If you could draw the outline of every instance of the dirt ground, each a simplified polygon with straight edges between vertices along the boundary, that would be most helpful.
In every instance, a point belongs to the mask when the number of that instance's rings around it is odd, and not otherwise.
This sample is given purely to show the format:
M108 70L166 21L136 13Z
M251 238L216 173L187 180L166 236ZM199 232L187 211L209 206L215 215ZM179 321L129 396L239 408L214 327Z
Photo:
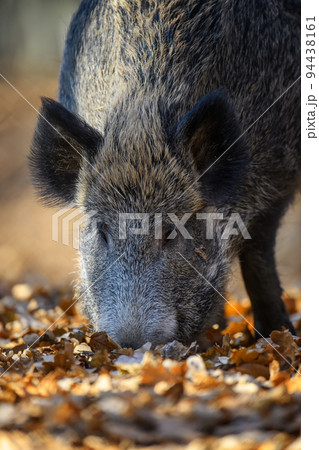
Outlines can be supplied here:
M1 103L0 118L0 209L1 213L0 228L0 280L7 282L27 282L33 284L37 283L60 287L67 285L75 278L75 263L76 251L71 247L52 240L51 228L52 216L56 209L46 208L36 201L30 182L27 166L27 156L36 120L36 112L28 102L38 110L40 103L40 96L47 96L55 98L57 89L57 76L53 78L38 78L10 79L11 84L27 99L22 98L15 90L4 81L0 82L0 99ZM286 216L278 237L278 261L280 274L285 288L299 287L300 283L300 202L299 197ZM235 267L230 290L239 296L244 294L239 270Z

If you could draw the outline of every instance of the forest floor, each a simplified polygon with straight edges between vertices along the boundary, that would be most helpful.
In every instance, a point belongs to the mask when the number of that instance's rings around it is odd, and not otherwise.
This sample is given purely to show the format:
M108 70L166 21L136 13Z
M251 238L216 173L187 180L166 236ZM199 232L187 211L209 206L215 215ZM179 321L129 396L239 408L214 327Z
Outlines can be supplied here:
M90 334L87 321L78 312L73 298L60 291L49 291L42 287L31 288L28 284L16 284L11 289L2 286L0 308L0 447L7 450L70 449L89 450L146 448L150 449L227 450L300 450L300 297L296 293L292 295L285 294L285 303L299 336L292 336L288 330L273 331L269 337L254 341L250 303L246 298L240 302L230 296L226 305L227 328L222 331L212 326L205 334L205 351L194 343L188 348L175 341L152 350L148 344L137 350L122 349L104 333Z

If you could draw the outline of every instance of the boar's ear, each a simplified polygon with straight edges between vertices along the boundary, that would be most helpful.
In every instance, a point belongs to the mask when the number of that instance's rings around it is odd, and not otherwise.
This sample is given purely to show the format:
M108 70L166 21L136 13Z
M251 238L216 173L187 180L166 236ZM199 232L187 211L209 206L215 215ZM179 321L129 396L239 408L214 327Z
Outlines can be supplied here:
M69 204L74 201L77 178L84 159L91 164L103 138L102 135L79 117L69 111L56 101L47 98L43 98L36 129L34 134L29 161L32 180L34 185L38 192L41 199L51 206L56 205Z
M177 126L176 134L177 144L189 149L192 153L199 176L199 182L202 188L204 198L208 203L219 204L232 203L239 194L244 178L248 171L249 153L244 139L241 135L241 129L238 118L233 107L228 100L224 89L218 89L203 97L184 117Z

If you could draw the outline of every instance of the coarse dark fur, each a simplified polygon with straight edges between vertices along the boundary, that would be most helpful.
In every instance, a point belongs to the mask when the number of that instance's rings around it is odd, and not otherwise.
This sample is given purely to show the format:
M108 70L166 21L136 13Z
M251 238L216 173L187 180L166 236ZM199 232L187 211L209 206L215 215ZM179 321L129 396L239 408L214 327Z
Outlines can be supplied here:
M222 321L224 292L230 265L235 256L239 256L247 290L252 302L256 329L264 336L284 325L293 331L281 297L281 289L274 258L276 232L281 218L299 186L300 154L300 94L298 78L300 74L300 2L291 0L197 0L112 0L83 0L73 19L68 33L60 77L59 103L44 99L31 151L31 171L41 197L50 204L76 204L90 216L82 237L80 256L82 277L80 288L82 304L95 329L105 330L123 345L137 347L148 341L156 344L174 339L189 342L197 338L208 325ZM153 213L163 213L163 239L155 239L152 232L148 235L130 234L126 240L118 239L119 213L150 213L151 230L155 229ZM222 227L233 212L239 213L252 238L245 239L240 235L221 240ZM193 213L186 225L193 239L184 239L179 232L175 239L167 239L172 225L166 213ZM217 222L214 237L208 241L203 220L195 220L198 212L222 213L225 220Z

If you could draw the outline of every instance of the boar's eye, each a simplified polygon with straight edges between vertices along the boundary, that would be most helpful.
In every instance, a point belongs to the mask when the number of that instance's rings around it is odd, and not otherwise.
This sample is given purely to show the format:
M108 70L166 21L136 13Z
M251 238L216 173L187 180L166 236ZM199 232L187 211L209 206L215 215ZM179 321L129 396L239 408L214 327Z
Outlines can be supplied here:
M108 232L106 224L102 224L104 223L98 225L98 227L99 233L101 237L105 242L106 243L108 243Z

